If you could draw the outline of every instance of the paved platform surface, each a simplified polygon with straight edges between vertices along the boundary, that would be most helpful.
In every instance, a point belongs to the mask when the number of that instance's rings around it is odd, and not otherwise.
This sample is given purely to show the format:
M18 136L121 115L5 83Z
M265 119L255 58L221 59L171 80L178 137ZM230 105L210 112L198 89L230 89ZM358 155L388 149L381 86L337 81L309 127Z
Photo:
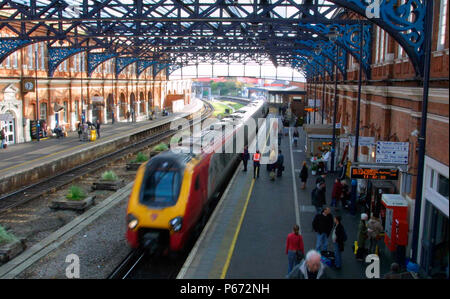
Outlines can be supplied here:
M103 142L110 142L116 138L127 135L129 135L133 132L144 131L156 125L164 123L178 116L188 113L192 113L201 109L202 102L196 102L198 103L187 106L183 113L177 113L164 117L160 117L152 121L148 120L134 123L130 122L115 122L115 124L102 124L100 131L101 137L93 142L87 141L80 141L77 132L68 132L68 137L62 138L49 138L38 142L34 141L12 145L5 149L0 149L0 179L4 177L12 175L18 171L26 169L31 169L37 166L45 163L71 154L90 147L95 146Z
M299 174L302 162L306 160L304 152L305 133L299 129L301 135L298 147L294 147L289 141L290 137L282 137L281 147L284 157L285 170L282 177L271 181L265 165L261 165L261 175L257 180L253 180L253 166L250 160L248 170L244 173L242 163L238 168L227 190L179 274L178 278L194 279L217 278L238 279L285 278L288 267L288 260L285 251L286 238L295 223L299 224L306 251L315 248L316 236L312 229L312 221L316 210L311 204L310 194L317 177L310 174L305 191L300 188ZM332 214L341 215L348 237L342 256L343 265L341 270L329 269L333 278L346 278L359 279L366 278L365 273L368 264L356 260L352 248L353 242L356 240L360 214L352 215L346 210L335 211L333 207ZM388 273L392 258L383 245L380 257L380 274ZM326 179L327 204L330 205L332 187L335 175L329 174ZM333 245L329 242L328 250L333 250Z

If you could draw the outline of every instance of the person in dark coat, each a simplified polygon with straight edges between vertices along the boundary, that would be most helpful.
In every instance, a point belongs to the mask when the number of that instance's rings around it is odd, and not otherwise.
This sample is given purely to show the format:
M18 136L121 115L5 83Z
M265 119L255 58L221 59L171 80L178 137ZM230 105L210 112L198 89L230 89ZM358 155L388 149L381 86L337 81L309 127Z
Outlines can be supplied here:
M299 175L302 183L301 189L305 189L308 176L308 170L307 165L305 160L303 163L303 165Z
M328 267L321 262L321 257L320 253L314 250L309 250L303 262L294 267L293 269L287 276L288 279L326 279L331 278L329 272Z
M284 161L284 157L281 150L279 150L279 154L278 155L276 164L277 172L277 177L281 177L282 175Z
M316 250L318 251L322 250L323 251L327 251L328 243L328 238L333 228L333 217L330 208L326 207L321 214L317 214L314 218L312 224L313 230L317 233Z
M247 171L247 165L248 161L250 158L250 156L248 150L248 146L245 146L244 149L243 153L241 153L241 159L243 162L244 167L244 171Z
M344 242L345 242L347 238L346 233L341 221L342 220L341 216L336 216L334 219L334 223L335 223L331 234L334 247L335 259L335 266L337 269L341 269L342 265L342 263L341 252L344 251Z
M342 189L341 190L341 197L342 205L346 208L350 207L348 205L348 204L350 196L350 190L348 185L345 180L341 180Z
M78 122L77 129L78 134L80 142L81 140L82 142L82 132L83 134L82 126L81 122Z
M342 185L339 179L340 178L336 178L333 186L332 193L332 197L331 206L337 208L337 200L338 202L341 198L342 189Z
M312 192L312 203L316 208L317 214L319 214L322 212L322 208L326 203L326 197L325 182L322 182L317 184L315 189Z
M96 120L96 125L95 125L97 133L98 138L100 138L100 129L101 123L99 119Z

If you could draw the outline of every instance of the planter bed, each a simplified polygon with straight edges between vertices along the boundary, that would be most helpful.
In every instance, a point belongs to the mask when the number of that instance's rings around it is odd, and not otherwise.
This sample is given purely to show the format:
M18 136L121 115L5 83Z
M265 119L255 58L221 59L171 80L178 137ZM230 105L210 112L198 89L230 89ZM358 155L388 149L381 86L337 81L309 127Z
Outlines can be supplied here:
M77 201L73 200L69 200L65 198L63 198L52 200L52 202L50 206L51 209L67 209L74 210L83 211L90 206L95 204L95 200L96 196L90 196L82 200Z
M21 240L18 239L14 241L6 244L0 245L0 264L5 263L9 261L24 251L25 247L21 241Z
M99 180L93 183L92 188L92 190L107 190L116 191L124 186L125 186L125 181L122 179L114 181L104 180Z

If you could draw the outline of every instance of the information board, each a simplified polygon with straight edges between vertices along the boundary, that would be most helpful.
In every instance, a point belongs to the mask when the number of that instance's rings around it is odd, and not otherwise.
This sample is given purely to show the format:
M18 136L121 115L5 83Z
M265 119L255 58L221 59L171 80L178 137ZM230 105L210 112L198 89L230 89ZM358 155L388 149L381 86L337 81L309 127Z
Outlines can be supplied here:
M361 179L384 180L398 180L399 174L399 170L397 169L388 169L372 168L352 167L351 170L351 179Z
M377 141L376 158L376 163L380 163L403 164L408 164L409 148L409 142L395 142Z

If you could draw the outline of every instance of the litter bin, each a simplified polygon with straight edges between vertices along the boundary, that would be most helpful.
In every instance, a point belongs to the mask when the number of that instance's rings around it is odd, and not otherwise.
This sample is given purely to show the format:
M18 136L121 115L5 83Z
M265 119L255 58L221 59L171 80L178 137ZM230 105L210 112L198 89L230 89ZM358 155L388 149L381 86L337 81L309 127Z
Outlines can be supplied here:
M90 130L90 138L89 140L91 141L95 141L97 137L96 134L96 130L94 129L95 130Z

